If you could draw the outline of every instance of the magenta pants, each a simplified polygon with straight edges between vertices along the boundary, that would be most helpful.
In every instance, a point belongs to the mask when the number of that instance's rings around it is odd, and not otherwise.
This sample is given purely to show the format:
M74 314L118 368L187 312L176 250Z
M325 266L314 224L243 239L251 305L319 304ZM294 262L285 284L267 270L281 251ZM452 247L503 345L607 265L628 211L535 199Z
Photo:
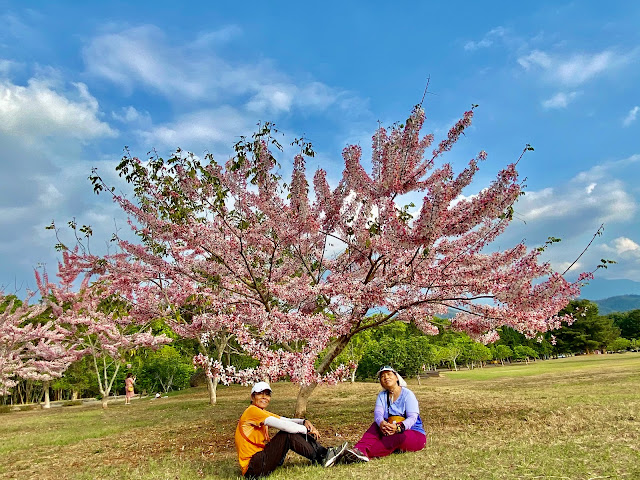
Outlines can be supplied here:
M409 452L413 452L418 451L424 448L426 444L426 435L413 430L409 430L389 436L384 436L375 421L354 446L355 447L370 458L381 457L387 456L396 451Z

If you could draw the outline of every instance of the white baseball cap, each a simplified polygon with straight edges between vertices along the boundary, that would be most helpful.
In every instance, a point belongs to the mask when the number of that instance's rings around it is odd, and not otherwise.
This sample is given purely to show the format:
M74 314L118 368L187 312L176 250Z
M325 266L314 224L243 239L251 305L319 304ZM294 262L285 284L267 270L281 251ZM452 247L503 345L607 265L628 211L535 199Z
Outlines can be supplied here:
M268 383L263 381L261 381L254 384L251 390L251 394L263 392L263 391L267 390L271 393L271 389Z
M398 384L402 387L406 387L407 385L406 381L402 378L402 377L393 367L389 366L385 366L381 367L377 374L378 379L380 379L381 374L386 371L388 371L393 372L396 376L398 380Z

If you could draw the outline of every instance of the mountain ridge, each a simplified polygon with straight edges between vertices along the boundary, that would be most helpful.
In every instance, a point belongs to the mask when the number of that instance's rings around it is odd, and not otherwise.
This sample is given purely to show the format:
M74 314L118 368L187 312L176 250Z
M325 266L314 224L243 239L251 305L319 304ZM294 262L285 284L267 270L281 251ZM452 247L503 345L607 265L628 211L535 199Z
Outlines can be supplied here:
M640 282L626 279L609 279L595 278L587 283L581 290L580 298L587 299L596 302L613 297L629 295L640 295Z
M594 301L592 301L598 305L598 311L600 315L604 315L615 312L624 312L632 310L640 309L640 295L630 294L632 295L620 295Z

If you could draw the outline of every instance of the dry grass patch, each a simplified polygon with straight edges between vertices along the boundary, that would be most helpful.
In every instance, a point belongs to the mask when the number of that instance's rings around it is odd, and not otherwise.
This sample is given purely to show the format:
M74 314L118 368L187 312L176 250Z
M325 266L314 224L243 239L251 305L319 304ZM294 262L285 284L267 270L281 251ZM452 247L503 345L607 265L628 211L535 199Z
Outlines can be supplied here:
M363 465L342 465L329 469L309 466L305 460L293 455L270 479L298 478L303 479L383 478L388 479L428 478L441 479L640 479L640 354L577 357L563 361L537 362L533 365L445 373L444 377L409 383L419 400L429 440L423 452L395 455ZM88 406L0 414L0 478L77 479L239 479L233 435L237 419L248 404L248 388L236 386L219 389L218 406L208 407L204 389L193 389L167 399L134 401L133 405L113 404L106 411ZM374 401L379 388L376 383L358 383L318 388L310 402L309 417L323 434L323 443L330 445L356 441L372 420ZM297 388L289 383L275 383L271 410L293 416Z

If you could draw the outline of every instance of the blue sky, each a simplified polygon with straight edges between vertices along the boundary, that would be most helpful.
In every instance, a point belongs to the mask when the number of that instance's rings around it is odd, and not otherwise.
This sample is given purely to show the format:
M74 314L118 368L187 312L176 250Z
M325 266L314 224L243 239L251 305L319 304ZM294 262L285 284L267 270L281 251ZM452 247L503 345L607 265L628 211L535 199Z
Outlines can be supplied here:
M516 220L496 246L505 247L524 238L529 246L540 246L550 235L562 238L544 257L561 270L578 256L602 222L606 230L579 262L578 270L591 270L602 257L619 262L598 274L599 279L618 280L620 293L640 293L640 252L638 219L640 145L640 3L636 2L342 2L238 2L190 2L183 7L174 2L29 2L0 0L0 162L0 285L9 293L34 288L33 269L40 264L55 271L55 237L43 227L55 220L59 226L73 218L94 228L93 251L101 252L114 229L127 229L124 218L105 195L95 197L87 178L93 166L115 182L114 169L126 145L138 157L155 148L164 157L178 147L200 154L210 151L223 163L240 135L251 133L258 121L273 121L288 139L305 134L318 152L307 168L324 167L335 184L342 171L341 150L348 143L360 143L367 152L374 128L405 119L429 82L426 129L440 139L470 105L478 104L473 126L446 159L459 167L483 148L490 155L478 174L475 191L486 185L501 167L515 160L528 142L536 148L519 164L528 192L516 206ZM289 173L293 151L287 147L281 157L284 174Z

